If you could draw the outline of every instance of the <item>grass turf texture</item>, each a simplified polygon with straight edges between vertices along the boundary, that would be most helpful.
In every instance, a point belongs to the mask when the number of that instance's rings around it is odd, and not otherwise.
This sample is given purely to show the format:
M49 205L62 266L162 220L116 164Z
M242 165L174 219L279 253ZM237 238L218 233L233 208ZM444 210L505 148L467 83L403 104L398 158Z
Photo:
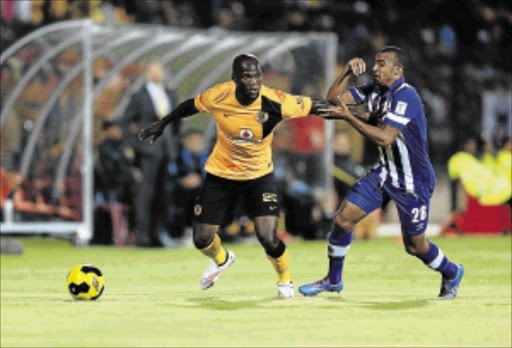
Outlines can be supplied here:
M104 247L74 248L64 240L29 238L22 239L25 249L23 256L1 256L1 346L67 346L195 346L429 346L511 346L511 239L509 235L489 238L468 237L454 239L432 238L453 261L465 263L466 274L456 300L437 299L441 276L427 268L418 260L407 255L396 239L386 238L371 242L354 241L346 261L345 274L346 289L340 294L326 293L308 299L297 293L294 299L277 299L274 271L259 245L228 245L237 255L237 261L221 277L215 287L203 292L198 286L199 276L210 262L195 249L159 250ZM295 286L314 280L325 274L327 263L325 242L310 242L294 241L289 247ZM65 287L65 278L71 267L88 261L103 270L106 280L106 288L101 298L94 302L73 301Z

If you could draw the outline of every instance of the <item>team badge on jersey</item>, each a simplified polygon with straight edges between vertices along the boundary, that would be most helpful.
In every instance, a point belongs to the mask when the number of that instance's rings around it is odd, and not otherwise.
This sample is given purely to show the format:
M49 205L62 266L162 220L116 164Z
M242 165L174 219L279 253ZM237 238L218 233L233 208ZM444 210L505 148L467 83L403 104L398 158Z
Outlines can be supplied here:
M239 136L243 139L251 139L253 136L253 132L249 129L245 128L241 128L243 129L240 129Z
M398 102L395 109L395 113L399 115L405 115L405 112L407 108L407 103L402 101L398 101Z
M263 111L259 111L256 117L258 122L262 124L266 122L269 118L269 114L268 113Z
M202 209L201 205L197 204L194 207L194 214L197 216L201 215L202 211Z
M302 96L298 96L297 99L297 104L300 106L301 110L304 110L304 100Z

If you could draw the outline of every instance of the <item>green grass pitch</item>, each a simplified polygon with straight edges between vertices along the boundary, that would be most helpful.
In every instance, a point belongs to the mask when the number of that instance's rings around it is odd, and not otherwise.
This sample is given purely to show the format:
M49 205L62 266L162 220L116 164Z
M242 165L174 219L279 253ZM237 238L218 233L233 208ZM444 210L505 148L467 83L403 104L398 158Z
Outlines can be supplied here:
M438 300L440 276L406 253L395 238L385 238L370 242L354 241L346 261L344 277L346 285L342 294L322 294L313 298L306 298L297 293L294 299L277 299L274 271L260 246L244 244L228 245L237 254L237 261L221 277L217 285L206 291L199 290L199 276L210 262L195 249L153 250L107 247L74 248L66 241L47 238L23 238L25 253L20 256L1 255L1 347L41 346L48 347L99 346L103 347L212 346L312 346L316 347L335 346L424 346L428 347L511 346L511 236L490 237L432 238L449 258L466 266L466 274L455 300ZM296 241L289 243L292 272L296 286L323 276L327 268L326 243ZM103 270L106 280L105 293L96 302L80 302L72 300L65 287L65 277L72 267L83 262L91 263Z

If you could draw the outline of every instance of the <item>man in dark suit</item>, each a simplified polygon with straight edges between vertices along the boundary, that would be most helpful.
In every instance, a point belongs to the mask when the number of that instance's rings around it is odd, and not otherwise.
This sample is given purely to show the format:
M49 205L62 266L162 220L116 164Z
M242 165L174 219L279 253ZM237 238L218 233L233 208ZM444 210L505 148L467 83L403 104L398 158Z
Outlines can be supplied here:
M175 143L180 130L180 124L176 124L165 133L164 139L161 143L154 145L144 142L138 142L135 150L138 160L139 166L144 179L138 184L135 203L137 226L135 236L136 245L142 247L148 247L163 246L160 241L158 227L164 223L163 214L166 210L169 199L160 188L164 187L165 171L170 156L174 156ZM146 71L147 82L136 92L132 96L123 120L129 131L141 129L165 116L177 106L178 102L177 97L174 92L166 88L163 84L165 74L162 64L158 62L149 62Z

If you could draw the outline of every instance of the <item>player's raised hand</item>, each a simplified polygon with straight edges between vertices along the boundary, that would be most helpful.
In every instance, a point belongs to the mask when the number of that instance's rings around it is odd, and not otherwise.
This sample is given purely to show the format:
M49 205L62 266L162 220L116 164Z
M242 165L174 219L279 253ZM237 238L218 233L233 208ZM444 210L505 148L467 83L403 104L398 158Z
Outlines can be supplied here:
M359 58L352 58L348 63L349 66L353 74L357 76L365 72L366 70L366 65L363 59Z
M156 140L157 138L161 136L165 127L165 124L160 120L151 124L139 132L138 136L139 140L143 141L149 137L151 137L150 139L150 143L153 144Z

